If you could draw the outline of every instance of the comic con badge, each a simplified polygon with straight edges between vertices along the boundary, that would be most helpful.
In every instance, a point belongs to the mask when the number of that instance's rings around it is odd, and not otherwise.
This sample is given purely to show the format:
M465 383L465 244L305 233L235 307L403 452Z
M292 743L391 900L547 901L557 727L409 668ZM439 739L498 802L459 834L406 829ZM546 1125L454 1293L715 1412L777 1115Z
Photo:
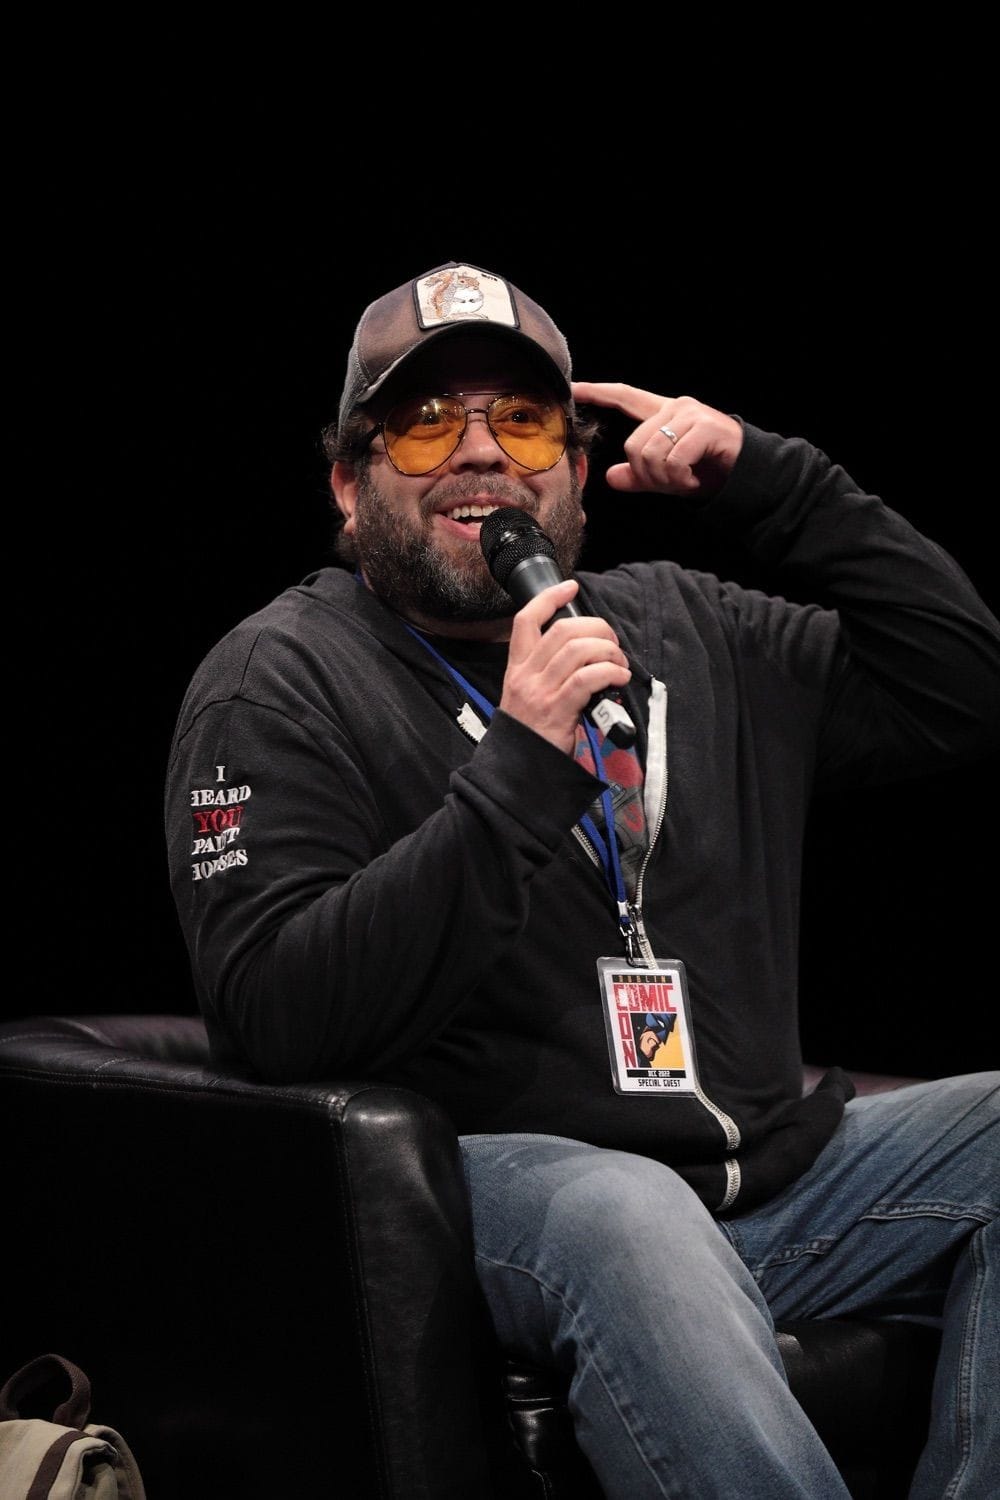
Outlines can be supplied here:
M689 1023L689 1011L684 964L677 960L658 961L649 968L632 968L620 958L606 957L597 961L611 1062L612 1083L616 1093L664 1097L690 1095L698 1090Z

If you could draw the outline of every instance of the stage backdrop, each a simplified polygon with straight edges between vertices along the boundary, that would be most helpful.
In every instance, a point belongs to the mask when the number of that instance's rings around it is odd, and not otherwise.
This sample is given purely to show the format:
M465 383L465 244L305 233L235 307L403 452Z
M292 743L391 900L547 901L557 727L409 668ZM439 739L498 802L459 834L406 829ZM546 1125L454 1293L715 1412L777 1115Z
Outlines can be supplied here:
M19 666L10 737L21 761L11 801L19 868L14 938L27 961L5 1004L12 1012L193 1010L193 997L167 886L161 807L164 765L179 698L203 651L242 616L329 558L329 505L318 431L335 409L354 322L371 296L447 259L466 260L507 275L546 305L571 340L577 375L696 396L770 430L807 436L948 548L998 607L991 415L972 359L987 279L974 194L929 222L919 203L919 157L866 173L830 149L809 185L772 173L672 218L638 212L640 165L626 149L591 151L582 196L529 172L512 201L473 173L418 211L400 209L389 175L327 182L303 119L292 151L277 148L271 116L131 90L128 152L113 95L66 112L47 171L24 175L17 294L26 327L23 377L29 479L18 497L11 654ZM918 1072L963 1071L999 1061L985 1019L994 1006L996 766L991 764L817 807L806 854L802 975L805 1047L816 1061ZM754 584L754 570L661 496L623 500L602 483L627 428L610 420L588 487L586 567L664 555Z

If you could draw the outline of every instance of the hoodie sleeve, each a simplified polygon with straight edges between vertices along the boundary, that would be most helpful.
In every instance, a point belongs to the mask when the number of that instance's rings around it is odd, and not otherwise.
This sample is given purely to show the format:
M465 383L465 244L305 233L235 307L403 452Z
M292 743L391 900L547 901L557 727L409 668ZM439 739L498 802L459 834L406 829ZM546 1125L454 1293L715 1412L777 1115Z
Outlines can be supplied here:
M308 712L301 703L306 691L290 682L288 662L259 639L253 647L255 688L222 695L207 698L203 687L181 717L167 775L166 824L172 886L202 1008L221 1049L270 1080L285 1081L361 1071L371 1075L429 1044L486 969L516 940L526 920L530 884L600 789L594 778L539 736L498 710L483 741L449 772L423 744L417 757L393 715L364 735L353 734L322 691L312 692ZM410 830L400 836L401 815L388 807L386 786L395 777Z
M745 425L745 445L725 487L702 508L707 523L742 541L789 595L836 613L838 643L829 678L817 769L822 786L879 781L902 774L918 774L985 757L1000 748L1000 624L954 559L879 498L863 492L843 469L803 439L788 439ZM763 596L757 596L761 621L768 610Z

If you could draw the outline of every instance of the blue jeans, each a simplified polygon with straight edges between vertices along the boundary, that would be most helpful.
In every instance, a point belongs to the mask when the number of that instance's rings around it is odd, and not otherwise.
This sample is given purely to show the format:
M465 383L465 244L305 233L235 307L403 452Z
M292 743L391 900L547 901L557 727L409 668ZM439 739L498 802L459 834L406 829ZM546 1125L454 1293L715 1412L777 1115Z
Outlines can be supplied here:
M762 1208L720 1223L671 1169L647 1158L545 1134L465 1136L461 1142L470 1195L479 1276L501 1344L517 1357L555 1365L570 1377L570 1406L577 1438L609 1500L696 1496L700 1500L845 1500L849 1492L789 1387L773 1333L774 1320L860 1315L929 1321L943 1329L930 1436L911 1490L912 1500L985 1500L997 1494L1000 1333L997 1280L1000 1183L1000 1073L984 1073L924 1083L852 1100L832 1139L806 1174Z

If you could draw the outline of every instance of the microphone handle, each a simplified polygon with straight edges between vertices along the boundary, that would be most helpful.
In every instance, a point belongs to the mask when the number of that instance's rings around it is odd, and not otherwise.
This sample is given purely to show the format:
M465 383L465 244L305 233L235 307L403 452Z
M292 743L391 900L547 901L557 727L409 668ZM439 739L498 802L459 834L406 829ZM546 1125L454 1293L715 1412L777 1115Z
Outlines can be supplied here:
M565 579L555 560L542 554L533 554L515 564L502 585L520 607L526 604L546 588ZM617 697L608 692L593 694L584 711L586 718L619 748L628 748L634 744L636 737L635 725ZM574 600L567 605L560 607L551 619L582 617L583 613Z

